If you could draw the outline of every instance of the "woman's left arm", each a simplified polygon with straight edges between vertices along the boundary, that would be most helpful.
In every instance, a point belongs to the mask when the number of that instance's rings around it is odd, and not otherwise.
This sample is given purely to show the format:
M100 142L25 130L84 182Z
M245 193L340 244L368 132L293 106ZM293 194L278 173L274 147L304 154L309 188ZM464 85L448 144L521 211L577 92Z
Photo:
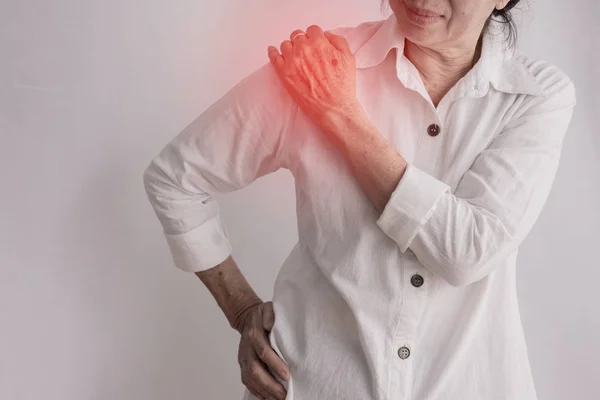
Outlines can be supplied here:
M556 68L550 67L543 74L544 96L532 96L525 100L519 111L497 136L486 150L480 153L453 193L450 186L406 161L385 139L370 122L356 98L355 75L355 60L344 37L323 31L314 25L307 29L307 35L283 43L281 55L270 45L269 56L286 89L306 114L336 143L351 167L354 175L380 214L376 224L405 252L409 247L424 266L454 286L468 285L487 276L497 263L492 262L507 256L517 248L533 227L549 194L557 170L564 137L570 121L575 103L575 89L569 78Z
M381 135L361 118L352 123L340 124L336 137L341 137L342 149L358 181L380 213L377 224L404 252L410 248L424 266L454 286L468 285L487 276L497 264L492 261L507 256L518 247L535 224L551 189L559 162L563 140L570 121L575 103L575 90L571 81L563 73L547 90L545 96L532 96L516 117L506 125L487 149L480 153L453 193L448 185L406 161Z

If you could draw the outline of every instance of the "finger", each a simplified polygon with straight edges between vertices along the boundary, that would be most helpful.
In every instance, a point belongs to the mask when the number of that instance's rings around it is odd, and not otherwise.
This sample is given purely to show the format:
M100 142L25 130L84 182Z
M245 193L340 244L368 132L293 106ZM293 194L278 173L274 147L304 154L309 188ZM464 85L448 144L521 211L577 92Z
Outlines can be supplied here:
M254 381L254 386L258 392L266 396L266 397L273 396L277 399L284 399L286 394L285 387L276 380L267 370L263 363L256 357L254 360L250 361L249 368L249 380Z
M339 50L348 55L352 55L350 48L346 40L343 36L337 35L328 31L327 31L323 33L327 38L331 44Z
M251 394L255 397L259 399L263 400L263 396L258 392L252 386L246 385L246 387Z
M308 40L308 38L303 30L299 29L293 31L290 35L290 39L294 45L295 44L301 43L304 41Z
M292 59L293 55L293 46L291 41L289 40L285 40L281 43L280 47L281 53L284 60L284 62L286 62Z
M242 382L248 389L253 395L261 399L267 399L269 395L260 385L258 381L252 377L251 363L247 360L256 360L257 358L256 354L251 349L248 353L247 358L243 358L240 364L241 368L241 372Z
M259 358L263 362L283 380L289 380L289 370L286 364L279 356L274 350L271 346L266 334L264 334L262 338L257 338L253 343L254 349Z
M262 304L261 305L262 309L261 307L262 320L263 328L267 331L271 331L274 324L274 318L275 318L273 306L271 301L270 301Z
M248 386L249 388L257 398L264 400L267 400L271 398L271 395L268 393L262 388L261 388L259 384L253 380L250 380Z
M268 400L270 399L270 395L265 394L264 392L260 391L255 387L252 387L252 389L248 388L248 390L252 392L255 397L262 400Z
M284 61L282 56L279 52L276 47L270 45L269 47L268 45L268 55L271 62L276 68L277 69L282 69L284 65Z
M306 33L308 37L308 38L312 39L325 38L323 30L317 25L312 25L307 28Z

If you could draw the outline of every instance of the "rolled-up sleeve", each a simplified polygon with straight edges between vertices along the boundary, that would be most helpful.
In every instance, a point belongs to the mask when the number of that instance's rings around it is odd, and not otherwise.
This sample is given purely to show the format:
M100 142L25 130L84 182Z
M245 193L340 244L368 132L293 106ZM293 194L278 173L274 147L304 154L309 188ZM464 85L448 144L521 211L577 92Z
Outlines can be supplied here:
M295 104L281 83L269 61L243 79L202 113L164 147L150 162L143 174L143 184L149 200L162 226L166 240L176 267L185 271L196 272L216 266L230 256L233 250L225 226L220 217L219 206L213 194L229 192L243 188L262 176L282 168L287 168L285 141L288 126Z
M448 185L410 163L377 221L377 225L398 244L403 253L409 248L424 266L454 286L464 286L486 277L498 264L494 260L507 256L517 248L533 227L549 195L557 170L564 137L571 119L575 100L575 90L571 81L565 76L547 88L545 96L531 96L485 150L480 153L453 192Z

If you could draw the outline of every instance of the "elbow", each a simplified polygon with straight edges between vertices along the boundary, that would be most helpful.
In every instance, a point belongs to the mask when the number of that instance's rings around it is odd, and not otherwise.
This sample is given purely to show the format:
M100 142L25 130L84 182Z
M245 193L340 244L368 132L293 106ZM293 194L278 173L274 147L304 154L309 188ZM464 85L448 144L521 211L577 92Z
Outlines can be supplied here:
M161 183L164 179L160 169L156 165L153 160L149 164L144 171L142 177L143 185L146 193L151 200L155 198L160 188Z
M483 251L463 257L458 258L439 266L440 275L452 286L457 287L464 287L472 284L485 278L494 270L499 261L503 260L512 247L511 245L512 241L507 238L497 245L494 250Z
M484 278L489 272L489 268L486 268L494 257L493 253L488 255L474 260L456 260L452 262L448 262L438 266L439 275L450 285L456 287L464 287L472 284Z
M464 287L472 284L486 277L494 268L498 261L503 259L508 253L518 242L502 227L497 227L493 230L481 230L479 235L474 235L467 241L462 241L460 245L453 247L451 252L440 258L436 257L431 261L437 268L443 278L451 285L455 287Z
M470 285L475 282L483 278L480 272L481 268L480 264L462 264L460 265L455 265L448 268L446 272L443 276L444 280L449 284L454 287L464 287Z
M514 241L513 235L509 231L504 223L497 216L480 213L469 226L469 229L462 229L462 234L455 233L454 238L445 249L445 256L440 261L439 269L447 282L454 287L463 287L474 283L486 277L493 269L496 260L502 257Z
M511 249L515 248L522 237L522 233L516 229L517 225L513 218L509 218L505 215L497 215L481 207L477 207L462 201L456 212L448 212L447 218L439 217L418 233L409 245L422 264L453 287L464 287L472 284L484 278L493 270L495 265L502 261L508 254Z
M151 183L151 170L150 172L151 165L147 166L142 175L142 180L144 188L146 191L147 193L148 189L148 188Z
M146 188L147 189L152 182L153 168L152 161L145 169L143 173L142 177L144 188Z

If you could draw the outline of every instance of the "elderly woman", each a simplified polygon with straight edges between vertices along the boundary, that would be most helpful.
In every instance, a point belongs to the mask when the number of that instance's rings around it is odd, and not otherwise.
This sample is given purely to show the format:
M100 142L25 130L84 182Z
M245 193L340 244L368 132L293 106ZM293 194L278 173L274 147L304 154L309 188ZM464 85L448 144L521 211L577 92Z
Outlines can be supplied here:
M177 268L196 273L215 298L233 328L241 333L238 357L246 399L341 400L536 400L516 294L516 260L519 246L531 230L550 191L559 162L563 140L576 101L573 82L558 68L513 50L510 11L520 0L390 0L391 17L325 32L316 25L295 32L277 48L268 47L269 61L236 85L181 132L152 161L144 173L144 186L161 224ZM299 239L278 272L272 302L263 302L249 285L231 257L232 249L213 194L234 191L279 168L288 168L295 180Z

